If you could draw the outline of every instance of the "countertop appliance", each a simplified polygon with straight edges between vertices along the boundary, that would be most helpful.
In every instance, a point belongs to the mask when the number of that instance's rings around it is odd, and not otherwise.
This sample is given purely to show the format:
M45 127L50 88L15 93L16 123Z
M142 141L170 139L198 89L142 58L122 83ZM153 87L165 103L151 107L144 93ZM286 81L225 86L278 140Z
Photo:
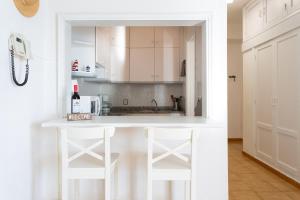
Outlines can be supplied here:
M92 115L99 116L101 114L102 102L99 96L81 96L80 99L80 113L91 113Z

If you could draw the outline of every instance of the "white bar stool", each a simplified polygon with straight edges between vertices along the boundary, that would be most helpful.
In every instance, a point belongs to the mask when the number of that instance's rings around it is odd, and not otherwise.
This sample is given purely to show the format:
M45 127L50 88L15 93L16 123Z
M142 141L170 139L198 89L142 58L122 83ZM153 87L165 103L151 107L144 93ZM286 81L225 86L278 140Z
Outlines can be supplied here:
M69 200L68 182L69 180L90 179L105 179L105 200L111 200L111 174L116 170L114 183L115 185L115 197L117 194L117 183L118 185L117 168L119 154L111 154L110 147L110 140L114 133L115 128L109 127L94 127L84 128L75 127L69 128L61 129L61 138L62 172L61 176L62 182L62 200ZM104 143L104 153L100 153L96 152L95 148L99 148ZM79 151L76 152L71 152L71 147ZM86 148L86 145L82 145L83 142L85 144L90 143ZM77 194L78 196L74 198L78 198L79 194Z
M196 129L188 128L148 128L148 167L147 200L152 200L152 182L157 180L172 181L178 180L185 181L186 188L185 189L185 200L196 200L195 192L196 190L196 165L197 149L196 145L197 133ZM175 141L181 144L174 148L170 148L163 143ZM154 148L155 146L166 151L159 155L153 155ZM189 148L190 154L186 155L179 152L185 148Z

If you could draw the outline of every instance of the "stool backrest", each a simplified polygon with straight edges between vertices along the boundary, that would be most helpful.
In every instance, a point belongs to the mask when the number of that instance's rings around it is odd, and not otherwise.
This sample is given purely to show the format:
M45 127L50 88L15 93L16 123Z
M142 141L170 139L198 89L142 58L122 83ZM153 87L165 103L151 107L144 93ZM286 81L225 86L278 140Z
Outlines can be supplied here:
M150 162L153 164L157 162L161 161L172 155L176 157L177 159L182 161L188 164L191 164L191 159L195 151L193 151L193 144L195 144L196 136L196 130L192 128L148 128L148 162ZM171 148L162 143L161 141L182 141L179 145L174 148ZM161 149L165 150L165 153L163 153L154 158L153 156L153 152L154 146L158 147ZM180 151L181 150L188 147L190 150L190 156L183 155Z
M105 165L110 162L110 139L114 134L114 128L110 127L73 127L69 128L61 129L62 155L64 155L65 163L68 166L70 162L74 161L84 155L88 155L98 160L105 161ZM97 147L101 146L103 143L105 146L105 157L93 151ZM80 143L80 141L86 141L89 140L96 140L90 145L84 148ZM69 156L70 147L71 146L79 151L71 156Z

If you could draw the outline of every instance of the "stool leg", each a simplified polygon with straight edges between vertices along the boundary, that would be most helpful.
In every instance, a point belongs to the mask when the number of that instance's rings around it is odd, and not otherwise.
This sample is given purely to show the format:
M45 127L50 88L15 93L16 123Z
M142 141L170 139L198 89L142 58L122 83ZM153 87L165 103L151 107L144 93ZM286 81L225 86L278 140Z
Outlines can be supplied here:
M117 200L118 198L118 163L117 163L115 168L114 177L114 199Z
M153 148L152 144L153 140L153 133L151 129L148 134L148 147L147 170L147 200L152 200L152 158Z
M61 170L61 190L62 200L68 200L69 196L68 179L67 173L68 161L68 156L67 137L67 133L66 129L61 129L61 165L62 163Z
M67 179L64 177L62 177L62 191L61 192L62 196L62 200L68 200L68 192L69 194L68 187L68 179Z
M74 186L75 200L79 200L80 198L80 180L79 179L75 179L74 182Z
M185 181L185 200L191 200L190 196L191 194L190 185L190 181Z
M148 176L147 191L147 200L152 200L152 179Z

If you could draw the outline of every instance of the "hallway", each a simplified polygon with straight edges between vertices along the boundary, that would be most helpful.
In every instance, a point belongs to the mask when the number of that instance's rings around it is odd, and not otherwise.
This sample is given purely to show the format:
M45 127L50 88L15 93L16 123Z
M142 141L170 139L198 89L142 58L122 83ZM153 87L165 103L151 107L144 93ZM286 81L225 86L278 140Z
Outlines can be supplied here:
M229 142L229 192L230 200L300 200L300 189L291 184L260 165L242 154L242 142Z

